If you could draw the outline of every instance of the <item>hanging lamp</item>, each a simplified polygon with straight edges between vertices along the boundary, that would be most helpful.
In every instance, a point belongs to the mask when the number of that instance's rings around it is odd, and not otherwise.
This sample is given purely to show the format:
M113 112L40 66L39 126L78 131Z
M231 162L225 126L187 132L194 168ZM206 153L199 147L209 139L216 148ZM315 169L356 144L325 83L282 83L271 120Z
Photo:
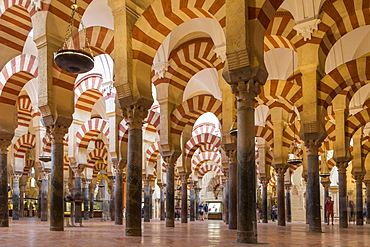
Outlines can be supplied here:
M86 29L82 22L82 18L78 11L79 7L76 3L76 0L71 7L72 11L70 21L66 33L62 49L58 51L54 54L54 61L57 66L62 70L71 73L76 74L80 74L85 73L91 70L94 66L94 59L92 53L86 34ZM85 36L86 44L89 50L89 52L82 50L76 50L68 47L67 41L68 42L72 35L72 31L74 22L74 19L76 12L79 16L81 21L80 22ZM71 47L72 40L69 41Z
M324 153L323 157L321 157L321 170L319 176L323 178L326 178L330 176L330 172L327 165L327 153L326 149L325 144L323 145Z
M292 157L290 158L288 158L287 163L291 165L298 165L302 163L302 159L297 157L294 153L294 151L293 153L294 147L298 148L295 137L295 132L296 128L295 127L295 123L292 124L294 124L294 128L293 130L294 134L291 152L290 152Z

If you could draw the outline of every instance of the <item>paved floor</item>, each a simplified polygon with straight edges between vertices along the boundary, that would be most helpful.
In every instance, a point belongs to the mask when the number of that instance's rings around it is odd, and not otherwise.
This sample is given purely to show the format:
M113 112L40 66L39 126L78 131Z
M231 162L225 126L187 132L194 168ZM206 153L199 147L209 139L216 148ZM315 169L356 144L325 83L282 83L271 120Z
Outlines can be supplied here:
M149 223L143 223L143 237L126 237L124 234L124 226L115 226L112 221L102 222L96 219L92 220L84 221L84 227L66 227L64 232L49 232L49 222L42 222L35 218L24 218L17 221L10 221L10 228L1 228L0 233L0 246L12 246L17 247L30 246L34 247L39 246L57 247L64 246L86 246L93 247L97 246L101 247L120 246L128 247L135 246L142 246L151 247L158 246L162 247L173 246L179 247L216 246L246 246L235 242L236 230L229 230L223 221L216 221L190 222L187 224L182 224L176 221L176 228L166 228L163 221L154 220ZM350 247L359 246L370 246L370 225L358 226L351 224L348 229L339 229L338 224L334 225L322 225L323 233L308 233L308 225L302 222L289 223L284 227L277 226L276 222L270 222L266 224L258 223L258 239L259 245L268 246L340 246L346 246Z

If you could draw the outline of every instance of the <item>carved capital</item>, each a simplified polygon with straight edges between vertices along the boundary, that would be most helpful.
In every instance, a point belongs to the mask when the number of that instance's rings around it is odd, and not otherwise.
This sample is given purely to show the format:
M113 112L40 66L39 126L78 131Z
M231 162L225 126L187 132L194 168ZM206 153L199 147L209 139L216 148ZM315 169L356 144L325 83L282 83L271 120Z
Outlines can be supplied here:
M318 26L321 22L321 20L319 19L310 19L310 20L302 22L294 26L293 29L296 30L299 35L303 36L304 40L304 41L309 40L311 40L312 34L315 30L318 30Z
M128 128L131 129L141 129L142 127L144 118L146 117L148 113L148 109L144 107L137 104L133 104L135 105L130 105L125 107L122 109L123 113L124 116L127 121Z
M362 184L364 177L364 175L360 174L362 175L358 174L360 175L356 175L354 176L356 181L356 184Z
M92 180L90 179L86 179L86 178L82 180L83 186L85 188L89 188L89 186Z
M237 162L237 150L227 150L226 152L225 150L227 157L228 155L229 161L229 165L230 163L232 164L236 164Z
M276 174L278 178L284 178L285 174L286 171L289 166L285 165L287 166L281 166L283 167L277 166L279 167L274 167Z
M263 187L267 188L267 187L269 183L269 181L270 179L266 177L262 177L261 176L260 181Z
M54 140L55 143L63 143L63 139L65 135L68 131L68 127L57 125L51 125L46 127L47 128L47 132L51 134L51 139Z
M165 160L166 166L168 166L173 167L177 160L179 156L179 154L174 154L172 155L163 157L164 162Z
M318 155L318 149L321 145L321 140L306 140L305 139L304 144L306 147L307 155Z
M148 178L150 177L144 176L143 177L143 185L145 186L149 186L150 179Z
M19 182L19 181L23 174L18 172L17 172L13 174L13 182Z
M50 167L48 170L48 168L44 168L41 173L42 179L43 180L48 180L50 176L51 172L51 171Z
M185 174L180 174L180 176L181 182L186 184L187 182L188 176Z
M346 173L346 170L348 166L348 162L337 162L336 165L338 169L338 173Z
M250 80L245 82L243 81L239 81L241 82L231 84L231 88L232 92L235 96L238 103L238 108L241 107L245 107L254 108L255 103L257 102L255 98L259 94L261 90L260 88L260 84L254 80Z
M86 164L79 164L76 166L71 166L72 171L74 172L74 176L77 177L82 177L82 174L86 166Z
M5 154L7 154L8 150L8 148L11 144L11 141L9 140L0 139L0 153Z
M112 159L113 169L114 169L114 173L122 173L123 171L124 165L119 162L118 159Z

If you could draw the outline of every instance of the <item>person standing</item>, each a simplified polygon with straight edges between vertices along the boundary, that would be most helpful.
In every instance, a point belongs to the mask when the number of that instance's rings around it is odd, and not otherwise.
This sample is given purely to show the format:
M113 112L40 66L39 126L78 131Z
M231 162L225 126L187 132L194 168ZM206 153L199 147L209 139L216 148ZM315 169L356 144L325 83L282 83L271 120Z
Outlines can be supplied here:
M334 202L332 201L330 196L328 196L326 201L325 204L326 213L327 221L327 225L329 225L330 219L330 215L332 219L332 226L333 224L334 226L333 221L334 216L333 209Z
M208 209L209 209L207 204L205 204L204 207L204 218L207 219L208 219Z
M278 209L275 203L272 207L271 215L272 219L272 221L276 221L274 220L277 219L278 213Z

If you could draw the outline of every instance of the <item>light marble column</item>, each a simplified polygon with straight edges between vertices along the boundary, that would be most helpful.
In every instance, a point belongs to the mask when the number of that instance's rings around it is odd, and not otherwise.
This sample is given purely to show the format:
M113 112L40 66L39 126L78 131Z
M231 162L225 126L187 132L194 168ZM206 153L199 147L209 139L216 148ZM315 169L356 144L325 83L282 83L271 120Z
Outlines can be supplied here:
M115 159L113 163L115 175L115 183L114 194L115 201L114 199L115 207L115 225L123 225L123 188L122 186L123 182L123 178L122 174L123 170L123 165L120 165L119 161Z
M41 170L42 179L41 188L41 202L38 203L41 203L41 221L47 221L48 219L48 200L49 180L51 169L44 168L42 172Z
M15 220L19 220L20 207L19 202L19 189L20 189L19 185L19 181L23 174L20 171L18 174L18 172L14 174L13 175L13 192L12 196L13 206L13 210L12 219ZM23 204L22 207L23 209Z

